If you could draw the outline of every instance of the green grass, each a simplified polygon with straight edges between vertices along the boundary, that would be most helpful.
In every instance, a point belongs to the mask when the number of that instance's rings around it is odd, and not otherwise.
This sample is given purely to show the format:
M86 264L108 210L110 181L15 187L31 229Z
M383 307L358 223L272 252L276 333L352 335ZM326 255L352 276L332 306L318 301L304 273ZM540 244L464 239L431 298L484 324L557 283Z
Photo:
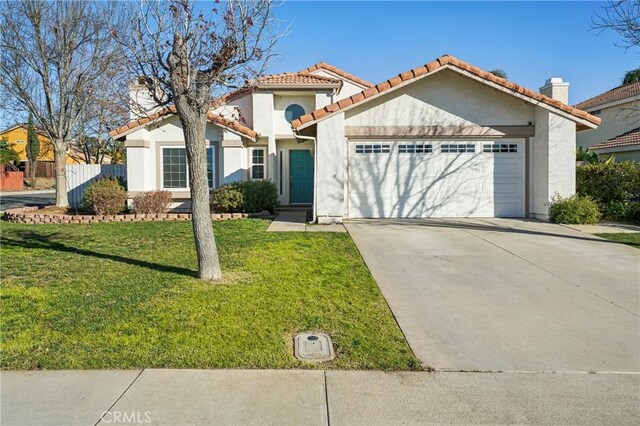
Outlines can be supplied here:
M631 246L640 249L640 233L604 233L602 234L595 234L596 236L617 242Z
M4 369L193 368L326 368L403 370L420 368L355 246L347 234L321 233L267 233L268 220L238 220L214 223L224 276L223 284L206 283L195 278L196 262L190 222L112 223L84 225L18 225L5 222L1 224L1 357L0 366ZM292 354L292 336L299 331L324 331L333 337L338 358L330 363L312 364L297 361Z

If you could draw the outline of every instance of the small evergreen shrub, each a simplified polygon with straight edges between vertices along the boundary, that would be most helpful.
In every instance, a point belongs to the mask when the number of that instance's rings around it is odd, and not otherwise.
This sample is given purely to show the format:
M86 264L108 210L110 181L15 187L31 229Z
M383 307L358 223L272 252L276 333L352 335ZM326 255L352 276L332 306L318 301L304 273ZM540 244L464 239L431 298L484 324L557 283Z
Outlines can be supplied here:
M82 206L88 210L98 215L114 215L119 213L124 210L127 197L127 192L117 179L110 177L97 180L88 187L83 196Z
M249 213L258 213L266 210L272 213L279 203L277 188L274 182L267 180L252 180L224 185L212 191L210 201L212 211L218 213L234 213L238 212Z
M211 192L210 201L211 211L218 213L235 213L244 212L244 196L239 184L235 183L233 184L228 184L220 187Z
M160 214L165 213L172 200L171 193L168 191L149 191L137 195L133 200L132 211L137 214Z
M279 204L277 186L272 180L252 180L239 183L240 188L244 196L244 211L248 213L258 213L266 210L272 213Z
M601 215L597 203L588 196L576 195L566 198L555 196L550 205L550 220L555 223L570 224L596 224L600 219Z

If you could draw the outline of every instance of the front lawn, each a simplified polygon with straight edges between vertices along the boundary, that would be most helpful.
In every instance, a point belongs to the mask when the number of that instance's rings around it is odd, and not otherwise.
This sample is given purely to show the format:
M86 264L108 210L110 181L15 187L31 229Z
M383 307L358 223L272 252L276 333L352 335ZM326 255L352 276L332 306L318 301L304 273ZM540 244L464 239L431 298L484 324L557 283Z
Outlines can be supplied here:
M349 235L329 233L267 233L268 220L237 220L214 223L225 278L223 284L208 284L195 278L196 263L190 222L111 223L84 225L19 225L2 222L1 267L1 368L8 369L180 368L281 368L420 369L418 364ZM338 357L329 363L315 365L297 361L292 354L292 335L301 331L324 331L334 338Z
M640 233L605 233L603 234L595 234L596 236L617 242L631 246L640 249Z

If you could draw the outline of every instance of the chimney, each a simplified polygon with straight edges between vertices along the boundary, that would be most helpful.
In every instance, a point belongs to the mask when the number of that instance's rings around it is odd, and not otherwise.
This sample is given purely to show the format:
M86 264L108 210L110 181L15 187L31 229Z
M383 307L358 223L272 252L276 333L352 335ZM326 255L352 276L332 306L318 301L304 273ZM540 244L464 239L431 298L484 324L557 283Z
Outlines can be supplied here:
M158 110L159 108L157 104L154 100L151 91L159 89L158 85L154 85L152 78L141 76L136 79L129 87L130 113L130 119L138 119L142 117L145 117Z
M562 77L552 77L554 78L547 79L544 86L540 88L540 93L568 105L569 99L569 82L563 82Z

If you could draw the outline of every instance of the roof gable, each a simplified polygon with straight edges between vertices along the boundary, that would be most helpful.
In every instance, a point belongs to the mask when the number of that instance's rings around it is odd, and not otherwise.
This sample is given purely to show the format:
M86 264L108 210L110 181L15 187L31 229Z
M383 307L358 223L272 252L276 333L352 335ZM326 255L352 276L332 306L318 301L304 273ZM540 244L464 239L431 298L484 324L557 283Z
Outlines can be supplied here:
M176 114L176 107L172 105L161 110L146 117L131 121L120 127L109 132L109 136L115 139L125 136L139 128L145 126L161 121ZM208 121L220 127L255 141L259 137L258 133L248 127L241 124L236 121L230 120L212 112L208 112L207 117Z
M308 67L298 73L301 74L311 74L315 71L322 70L328 71L329 73L348 80L363 88L374 87L373 83L369 82L343 70L325 62L321 62Z
M595 128L600 122L600 118L591 115L586 112L570 106L563 103L494 75L449 55L445 55L430 63L402 73L382 83L378 84L363 91L305 115L292 122L292 127L296 130L300 130L316 123L339 111L344 111L385 94L437 72L448 68L507 93L566 116L577 122L584 128Z

